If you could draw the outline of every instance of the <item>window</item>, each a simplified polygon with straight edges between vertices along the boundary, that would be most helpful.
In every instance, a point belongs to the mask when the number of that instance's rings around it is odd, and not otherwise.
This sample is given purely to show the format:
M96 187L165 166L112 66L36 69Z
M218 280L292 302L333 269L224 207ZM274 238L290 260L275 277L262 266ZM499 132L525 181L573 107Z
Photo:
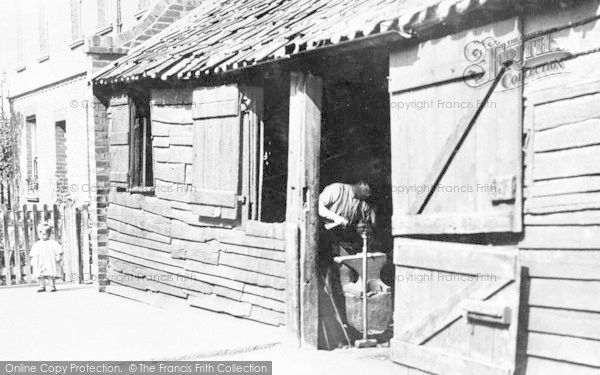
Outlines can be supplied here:
M48 45L48 25L46 15L46 8L45 10L46 2L43 0L38 0L38 20L39 42L39 53L41 57L48 56L49 52Z
M15 13L16 21L16 47L17 71L21 71L24 70L24 51L23 28L23 24L22 11L21 6L22 8L22 3L20 2L15 3L15 7L16 15Z
M27 176L26 180L27 186L27 196L37 196L38 192L38 166L37 143L37 129L35 116L31 116L26 119L26 139L27 155L26 153L27 161Z
M109 139L109 155L110 167L109 180L112 186L118 189L127 189L140 192L153 191L153 176L150 116L150 102L148 94L137 93L133 96L125 95L111 97L108 115Z
M71 38L72 42L77 42L83 38L82 32L81 17L81 0L71 0Z
M137 101L133 100L133 110L134 115L131 123L130 136L130 187L149 187L153 185L152 153L150 113L150 103L149 98L145 97Z

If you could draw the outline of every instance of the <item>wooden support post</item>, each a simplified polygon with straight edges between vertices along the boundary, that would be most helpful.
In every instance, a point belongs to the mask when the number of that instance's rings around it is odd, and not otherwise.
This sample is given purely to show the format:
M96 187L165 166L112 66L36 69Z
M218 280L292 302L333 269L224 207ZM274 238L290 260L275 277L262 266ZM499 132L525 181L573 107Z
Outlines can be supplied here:
M12 285L12 278L10 264L10 258L11 260L10 251L10 246L8 226L9 215L6 206L4 206L2 212L2 226L4 242L4 248L5 270L5 285Z
M320 78L304 73L292 72L290 78L290 97L289 126L290 130L288 166L288 203L286 217L286 221L298 223L300 232L300 298L301 344L316 348L318 344L318 299L319 281L317 264L318 244L318 223L319 167L321 123L322 82Z
M300 293L299 284L300 280L299 247L299 229L296 223L286 223L285 234L285 253L286 275L286 325L290 343L299 348L301 335L300 328Z
M30 248L29 225L29 216L27 206L25 203L23 206L23 229L24 245L25 267L25 276L28 283L32 281L31 274L31 264L29 256L30 252Z
M21 255L20 251L19 240L20 239L19 232L19 215L18 206L15 205L14 208L15 208L12 212L13 219L14 237L14 251L15 273L15 283L19 285L22 281Z
M49 215L48 208L47 204L44 204L43 207L43 211L42 222L50 224L49 223L49 219L50 219Z

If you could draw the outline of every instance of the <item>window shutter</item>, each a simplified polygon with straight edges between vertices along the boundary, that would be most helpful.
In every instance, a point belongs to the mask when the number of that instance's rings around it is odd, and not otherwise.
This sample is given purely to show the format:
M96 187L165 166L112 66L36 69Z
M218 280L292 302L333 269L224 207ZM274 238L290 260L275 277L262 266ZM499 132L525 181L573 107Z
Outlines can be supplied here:
M134 113L133 104L129 97L125 96L111 97L110 106L109 145L110 147L110 172L109 179L112 185L123 187L127 187L129 179L129 164L130 160L129 153L129 137L132 118L132 113Z
M194 156L193 161L193 184L190 194L190 203L194 204L192 212L201 216L218 217L225 219L240 219L240 206L248 203L248 196L240 196L242 187L247 185L247 165L242 166L242 150L248 153L248 148L244 146L243 123L250 123L244 120L244 116L248 114L257 115L258 111L252 109L255 104L251 98L263 96L255 94L256 88L252 88L253 95L243 96L244 88L234 85L222 86L196 89L193 94L194 137L193 142ZM263 100L254 100L261 105Z

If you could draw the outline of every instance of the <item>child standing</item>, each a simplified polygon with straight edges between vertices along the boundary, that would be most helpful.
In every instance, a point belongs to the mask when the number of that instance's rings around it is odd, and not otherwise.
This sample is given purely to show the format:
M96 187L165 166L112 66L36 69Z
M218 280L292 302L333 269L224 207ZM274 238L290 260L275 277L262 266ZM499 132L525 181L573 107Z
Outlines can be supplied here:
M50 239L50 236L52 228L47 223L43 223L38 230L40 240L34 244L30 252L31 264L33 268L33 275L38 278L40 288L37 292L42 292L46 290L46 280L50 280L51 284L51 292L56 292L55 281L55 277L59 277L58 272L57 262L61 261L63 252L61 245L56 241Z

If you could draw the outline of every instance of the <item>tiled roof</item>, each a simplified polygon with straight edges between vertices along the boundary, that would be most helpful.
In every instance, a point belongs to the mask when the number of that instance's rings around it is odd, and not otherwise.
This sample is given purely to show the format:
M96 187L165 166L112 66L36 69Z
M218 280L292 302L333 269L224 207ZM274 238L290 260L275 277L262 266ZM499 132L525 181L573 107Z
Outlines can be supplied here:
M262 0L207 0L181 20L136 48L127 55L97 73L92 81L97 84L134 80L145 77L167 79L188 79L235 69L271 60L286 58L301 52L343 42L394 31L408 38L406 32L418 24L442 21L451 14L461 13L483 5L490 0Z

